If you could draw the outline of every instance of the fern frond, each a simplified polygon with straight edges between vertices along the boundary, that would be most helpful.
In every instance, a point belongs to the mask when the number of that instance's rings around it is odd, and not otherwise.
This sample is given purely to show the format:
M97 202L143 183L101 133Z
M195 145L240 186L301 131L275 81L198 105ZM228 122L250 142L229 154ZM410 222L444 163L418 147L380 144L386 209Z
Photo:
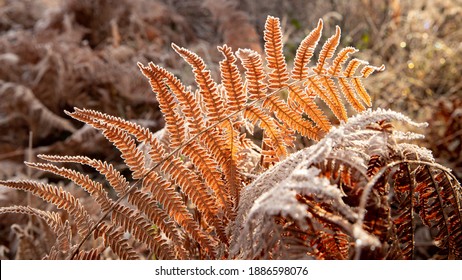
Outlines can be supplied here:
M353 78L351 79L354 89L355 87L355 90L363 101L364 102L365 102L367 106L371 106L371 98L369 94L367 92L364 86L359 78Z
M266 55L267 65L273 71L269 75L269 88L273 90L278 90L282 88L287 86L289 78L287 67L283 53L282 32L281 30L279 18L268 16L265 24L264 37L265 44L264 47Z
M365 108L362 103L361 104L357 98L356 98L354 89L352 87L349 82L346 78L340 78L338 79L340 87L340 88L347 100L354 109L358 112L360 112L365 110Z
M348 59L349 55L359 51L358 50L358 49L351 47L346 47L339 51L331 66L327 71L329 75L334 76L339 76L341 73L344 64Z
M160 202L172 218L205 249L208 250L209 254L213 256L215 241L200 230L200 226L194 221L193 217L187 208L182 199L171 184L163 179L154 172L150 172L143 181L143 189L148 190L156 200Z
M248 49L239 49L236 54L240 59L245 70L246 82L247 90L249 94L249 98L253 100L259 100L265 98L267 90L266 76L265 72L263 68L262 60L260 54L255 51Z
M416 205L414 188L412 187L415 183L415 179L410 167L406 164L402 164L393 176L394 183L395 199L398 206L393 221L396 228L397 236L399 239L401 244L401 253L404 259L413 259L415 254L415 245L416 217L418 209L415 208Z
M365 78L369 77L370 75L376 71L380 72L385 70L385 66L383 65L382 65L379 67L369 65L365 65L361 71L362 77Z
M121 260L135 260L139 259L138 255L132 247L123 236L125 232L120 229L106 223L99 223L94 233L95 238L102 237L104 246L110 246L112 250Z
M134 140L128 134L128 133L122 130L117 127L113 126L108 128L103 131L104 136L115 145L122 154L122 157L132 173L132 178L137 179L141 178L148 172L145 167L145 163L144 156L142 150L138 148Z
M218 217L218 208L214 199L198 176L186 169L179 159L173 157L172 159L163 163L160 168L166 173L170 174L174 182L181 186L182 190L192 201L196 206L198 210L202 213L205 220L208 224L214 226L219 238L224 242L227 240L222 221Z
M436 231L435 244L440 248L449 250L449 255L453 258L461 259L462 255L462 213L461 208L462 202L460 190L460 185L454 189L452 179L448 179L444 171L438 170L434 170L427 166L419 166L416 171L416 181L417 185L415 191L419 193L420 199L419 205L421 209L419 213L424 224Z
M294 61L294 67L292 71L292 79L301 81L306 79L310 73L308 72L309 68L308 65L321 36L323 27L323 23L322 19L320 19L316 28L310 32L308 36L304 38L297 49L296 54Z
M326 61L331 58L332 58L340 41L341 32L340 27L336 26L336 33L325 42L320 52L320 54L318 58L318 61L313 71L319 75L323 75L324 74L326 70L325 69Z
M152 64L150 64L150 68L144 67L141 63L137 63L142 72L150 81L151 86L154 93L155 93L165 120L165 128L169 136L170 146L171 149L175 149L183 143L185 142L185 127L183 118L181 118L176 110L177 105L172 95L162 80L163 76L156 67Z
M87 251L81 251L72 259L75 260L100 260L100 256L104 248L101 246L99 246L99 247L91 249Z
M222 53L225 58L220 62L220 71L221 75L222 83L225 89L227 103L228 113L232 114L233 113L242 110L246 102L246 94L243 86L242 79L237 66L236 65L236 58L232 51L231 47L228 47L226 44L221 47L218 47L218 50Z
M269 110L275 113L276 117L286 124L291 128L297 131L302 135L307 137L311 139L318 140L320 137L320 133L319 128L313 126L309 121L304 119L299 115L292 111L285 102L281 100L276 96L271 96L263 102L263 106Z
M259 125L265 132L268 136L271 142L271 145L274 149L278 158L282 159L286 157L288 153L286 148L284 144L284 140L280 131L277 125L273 119L262 111L260 108L253 106L248 106L244 112L244 117L249 120L255 125Z
M60 187L32 181L0 181L0 185L15 189L27 191L38 197L39 197L48 202L53 204L59 208L57 209L63 209L68 212L70 216L74 218L79 236L86 236L94 224L94 222L78 199L77 199L70 193L65 191Z
M194 142L182 148L184 155L188 156L199 171L207 184L214 192L217 198L218 198L219 206L225 209L228 213L231 211L231 207L229 193L225 188L223 180L221 179L221 175L218 171L218 165L214 162L209 157L206 150Z
M200 89L200 93L203 99L206 110L206 115L208 116L211 123L217 123L221 119L225 117L227 113L224 106L224 101L220 94L218 94L217 87L216 83L214 82L212 78L209 70L207 70L204 62L198 55L184 48L179 47L172 43L173 49L192 67L195 77L197 83Z
M62 253L68 252L70 248L71 244L71 233L69 223L63 223L62 219L58 213L40 210L29 206L25 206L15 205L16 206L4 207L0 207L0 214L11 213L15 213L31 215L35 216L45 221L45 222L52 230L57 236L56 245Z
M300 88L299 86L291 85L289 88L289 99L294 101L298 105L302 108L303 112L305 112L310 119L321 129L326 132L330 130L331 126L330 122L323 112L314 101L315 96L312 92L308 92Z
M96 182L90 179L88 175L85 175L79 172L66 168L62 167L58 167L52 164L26 162L25 164L29 167L44 171L50 172L68 179L72 181L76 184L80 186L88 192L95 200L99 205L103 211L106 211L112 207L114 203L108 196L101 183Z
M174 76L173 74L161 67L150 63L149 65L152 70L157 72L161 75L164 80L164 83L167 85L178 100L181 106L181 110L187 119L187 123L190 135L194 136L204 129L205 125L200 109L200 107L197 101L192 93L186 90L186 88L179 79Z
M339 91L332 78L324 76L320 76L318 80L319 82L325 90L325 94L324 92L323 95L320 95L321 99L326 102L326 103L331 109L337 118L342 121L346 121L348 118L345 107L341 99L340 100L340 95ZM328 99L329 101L324 100ZM318 87L319 89L319 84Z
M168 214L163 209L158 206L158 200L139 190L136 190L128 194L128 201L133 205L158 227L159 227L166 236L174 242L175 248L181 259L187 259L187 253L182 247L185 241L180 236L177 228L169 219ZM106 179L116 192L119 197L123 196L128 190L129 184L125 177L110 164L97 160L91 159L87 157L77 156L63 156L38 155L39 158L50 161L57 162L71 162L83 164L93 167L99 172L106 177ZM165 203L169 201L174 201L174 197L169 197L169 200L160 202L167 208ZM178 197L177 200L182 199Z
M122 227L126 231L130 232L137 240L147 245L150 250L154 253L156 257L163 259L174 259L175 255L174 250L171 246L156 230L140 213L130 208L121 205L117 205L113 210L111 218L114 223Z

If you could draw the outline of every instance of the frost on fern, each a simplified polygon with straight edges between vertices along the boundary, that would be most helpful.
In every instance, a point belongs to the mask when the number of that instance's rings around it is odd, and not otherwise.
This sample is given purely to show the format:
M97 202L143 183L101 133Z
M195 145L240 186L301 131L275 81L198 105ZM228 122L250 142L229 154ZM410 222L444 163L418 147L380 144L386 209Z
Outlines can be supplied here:
M290 258L331 259L369 258L378 259L411 259L415 257L416 244L415 239L417 229L427 227L442 258L458 259L462 258L462 191L460 185L448 169L436 163L428 150L402 141L408 141L420 136L416 134L394 132L389 121L400 121L412 126L423 126L394 111L378 110L363 113L348 120L346 124L334 128L317 144L293 154L270 171L263 174L243 191L240 208L235 223L232 242L231 255L235 258L253 259L266 258L286 259Z
M268 16L264 32L265 56L251 49L232 50L227 44L217 48L223 56L219 66L221 81L215 81L204 60L186 48L172 44L173 49L192 67L197 87L193 89L159 65L138 63L139 68L149 81L165 120L163 134L156 134L135 123L97 111L78 108L66 113L73 118L97 129L119 150L128 170L120 170L110 163L83 156L39 155L44 162L27 162L28 166L66 178L86 191L100 209L98 218L90 215L86 205L71 193L58 186L30 181L0 181L0 185L29 192L66 212L70 219L63 223L55 213L24 206L12 206L0 209L0 213L10 212L34 215L44 220L57 235L57 241L45 258L98 259L107 246L120 259L154 258L159 259L288 258L324 258L345 259L355 257L380 258L413 258L415 248L416 218L435 233L435 243L447 257L460 258L461 233L460 212L460 187L447 170L433 162L431 155L421 148L407 144L398 144L395 139L412 137L414 134L394 133L386 119L410 121L396 113L386 111L366 112L337 128L333 127L336 118L343 123L348 120L347 105L359 113L371 105L371 99L361 82L375 71L383 71L384 67L369 66L367 62L350 56L359 50L347 47L336 52L341 36L340 28L320 46L315 63L311 63L322 35L323 23L321 19L298 47L292 69L288 66L283 54L282 32L279 19ZM317 145L293 154L296 136L319 141ZM84 165L97 171L107 180L103 183L93 179L76 165Z

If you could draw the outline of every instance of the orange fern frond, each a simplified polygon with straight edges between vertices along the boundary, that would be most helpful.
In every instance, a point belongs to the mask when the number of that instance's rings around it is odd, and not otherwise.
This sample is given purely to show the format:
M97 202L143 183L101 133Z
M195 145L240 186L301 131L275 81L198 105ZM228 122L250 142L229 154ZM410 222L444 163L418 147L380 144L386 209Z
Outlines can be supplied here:
M369 77L370 75L376 71L380 72L386 69L384 65L382 65L379 67L369 65L365 65L361 71L362 77L365 78Z
M311 92L307 92L305 87L305 90L301 89L300 86L292 85L289 88L289 99L290 99L296 102L313 122L321 129L326 132L330 130L331 124L323 112L314 101L315 95Z
M228 111L230 114L241 110L246 102L246 94L243 86L242 79L237 66L236 65L236 58L232 51L231 47L228 47L226 44L221 47L218 47L218 50L222 53L225 58L220 62L220 69L222 84L224 87L226 95L227 105Z
M150 64L150 68L144 67L141 63L137 63L142 72L150 81L151 86L153 91L156 95L160 108L165 120L165 128L169 136L170 146L171 149L174 149L180 145L185 142L185 127L183 118L181 118L176 110L177 105L173 97L173 96L163 82L163 75L158 71L161 71L152 64Z
M271 145L274 149L278 158L281 159L285 158L288 155L287 150L284 144L284 140L278 127L273 119L262 111L261 109L255 106L248 106L244 112L244 117L249 120L255 125L259 125L265 132L265 133L269 138L271 142Z
M167 85L178 100L181 106L181 111L185 116L188 122L187 125L188 125L189 133L193 136L197 134L205 128L204 121L201 113L199 104L192 93L186 90L186 88L179 79L174 76L173 74L159 66L149 63L150 68L158 72L163 78L165 84Z
M331 104L333 107L331 109L337 118L342 121L347 121L348 117L345 107L341 99L340 98L340 94L338 89L331 77L321 76L318 80L322 86L325 90L326 95L320 96L326 103L330 108ZM331 100L326 102L325 98Z
M332 76L338 76L341 74L342 68L344 64L348 59L349 55L359 51L358 50L358 49L351 47L346 47L339 51L331 66L328 70L328 74Z
M218 206L216 205L216 201L209 192L206 187L197 175L193 173L184 166L179 159L173 158L170 160L165 162L160 166L161 170L169 174L174 182L181 186L182 190L192 201L196 206L198 210L202 213L205 220L208 224L214 226L221 241L225 241L227 240L222 221L218 217Z
M61 252L67 252L70 250L71 238L71 234L69 224L69 222L63 223L61 216L57 213L53 212L45 211L28 206L14 205L16 206L4 207L0 207L0 214L11 213L16 213L36 216L44 221L52 230L57 236L56 244Z
M149 249L153 252L157 259L159 257L162 259L174 259L175 257L174 249L167 242L156 230L140 213L130 208L118 204L113 210L111 218L114 223L120 226L126 231L130 232L135 239L147 245Z
M294 61L294 67L292 71L292 79L301 81L307 78L309 69L308 65L321 36L323 27L323 23L322 19L320 19L316 28L310 32L308 36L304 38L304 39L300 44L296 52L296 55Z
M344 76L348 78L349 78L355 75L355 73L359 66L363 65L367 65L369 63L366 61L362 60L355 58L354 57L348 64L343 73Z
M351 81L353 86L355 90L358 94L363 102L365 102L367 106L371 106L372 105L370 96L367 92L362 82L359 78L352 78Z
M325 73L325 68L324 68L327 60L333 57L333 56L338 45L340 41L341 32L340 27L336 26L336 33L325 42L321 50L320 55L319 55L317 64L313 70L313 71L319 75L321 75Z
M264 37L265 44L264 47L266 55L267 64L268 68L273 70L269 75L269 88L273 90L278 90L286 86L287 86L289 78L287 67L283 53L282 32L281 30L279 18L268 16L265 24Z
M199 87L201 96L202 96L206 110L206 114L209 118L211 123L215 123L227 115L224 105L224 101L220 94L218 94L217 87L216 83L212 79L210 71L206 69L204 61L196 54L184 48L181 48L176 45L172 43L173 49L192 67L195 77L197 83Z
M207 150L198 145L198 144L194 142L182 148L182 153L190 158L194 165L200 172L205 181L209 187L213 190L215 194L218 199L219 204L218 205L226 209L226 213L232 210L231 209L229 194L225 188L224 183L219 172L217 163L213 161L208 155Z
M273 112L274 112L277 117L291 128L297 131L302 135L307 137L311 139L318 140L320 137L320 133L319 128L313 126L309 121L304 119L299 115L292 111L285 102L281 100L276 96L271 96L263 102L263 107L264 107Z
M112 250L121 260L135 260L139 259L138 255L132 247L123 236L124 236L125 232L119 228L117 228L107 223L100 223L97 227L94 233L95 238L102 237L104 246L110 246Z
M52 164L40 163L26 162L25 164L29 167L44 171L50 172L68 179L72 181L76 184L80 186L88 192L95 200L99 205L103 211L106 211L112 207L114 203L108 196L101 183L96 182L90 179L88 175L85 175L79 172L66 168L62 167L58 167Z
M198 223L194 220L192 215L188 210L182 199L171 184L163 179L155 172L150 172L143 181L143 189L149 191L156 200L160 202L172 218L189 234L207 251L210 256L213 256L215 248L215 241L201 230Z
M255 51L248 49L239 49L236 54L240 59L246 71L245 73L246 79L247 90L249 94L249 98L253 100L257 100L265 98L267 90L266 77L265 71L263 70L263 66L261 57L259 53Z
M78 199L74 197L71 193L65 191L60 187L32 181L0 181L0 185L11 188L29 192L56 206L60 209L63 209L68 212L70 216L74 217L78 233L81 236L88 235L89 229L93 227L94 222Z
M340 78L338 79L340 87L340 88L347 100L354 109L358 112L365 110L365 107L361 104L357 98L356 98L354 89L351 86L349 82L346 78Z

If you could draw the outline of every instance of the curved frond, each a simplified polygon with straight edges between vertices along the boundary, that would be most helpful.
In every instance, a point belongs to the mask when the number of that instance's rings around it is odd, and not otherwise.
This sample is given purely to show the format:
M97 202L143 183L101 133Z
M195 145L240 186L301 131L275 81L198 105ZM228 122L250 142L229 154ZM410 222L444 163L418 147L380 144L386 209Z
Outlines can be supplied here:
M206 110L206 115L208 116L211 123L215 123L227 115L223 99L218 92L216 83L214 82L212 78L209 70L206 70L206 66L203 60L196 54L184 48L179 47L172 43L173 49L192 67L195 77L197 83L199 87L201 96L202 96Z
M233 113L241 110L246 102L246 94L243 86L242 79L237 66L236 65L236 58L232 51L231 47L226 46L228 45L223 45L222 47L218 47L218 50L222 53L225 58L220 62L220 71L221 75L222 83L225 89L227 104L228 112Z
M341 32L340 27L336 26L336 33L325 42L320 52L319 58L317 63L313 71L319 75L323 75L324 74L326 70L325 69L326 63L328 59L332 58L340 41Z
M296 52L296 55L294 61L294 67L292 71L292 75L291 78L295 80L303 80L307 78L309 69L308 65L321 36L323 27L323 23L322 19L319 19L317 27L308 34L300 44Z
M266 55L267 65L273 71L269 75L269 88L273 90L277 90L287 86L289 78L289 74L287 69L287 65L283 53L282 32L281 30L279 18L268 16L265 24L264 37L265 44L264 46Z
M79 236L83 236L88 235L89 229L93 227L94 222L78 199L77 199L70 193L65 191L60 187L55 186L48 184L31 181L0 181L0 185L15 189L27 191L40 198L56 206L60 209L66 210L73 219L74 217Z

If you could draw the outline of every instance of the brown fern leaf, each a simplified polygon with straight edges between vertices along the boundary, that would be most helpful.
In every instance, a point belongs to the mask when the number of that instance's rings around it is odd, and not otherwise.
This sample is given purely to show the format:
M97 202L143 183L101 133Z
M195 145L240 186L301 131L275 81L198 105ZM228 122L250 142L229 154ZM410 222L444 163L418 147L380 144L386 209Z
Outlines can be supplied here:
M164 154L164 148L151 132L148 129L144 128L137 124L117 117L107 115L93 110L83 109L74 108L75 112L71 113L66 111L66 114L76 119L86 123L98 129L104 130L113 127L123 130L128 133L132 135L140 142L144 142L151 146L150 158L155 162L161 161ZM126 138L130 141L132 139ZM124 146L128 146L125 143ZM133 160L136 162L139 160Z
M184 240L180 236L177 228L169 219L168 214L163 209L159 208L157 200L145 193L139 190L136 190L128 194L128 201L133 205L141 212L152 222L164 232L167 237L171 239L181 259L187 259L188 255L182 246L184 244ZM91 159L87 157L77 156L73 157L69 156L60 157L62 156L38 155L39 158L50 161L57 162L71 162L83 164L90 166L96 169L100 174L104 175L109 183L117 193L119 197L125 194L128 190L129 184L124 176L110 164L97 160Z
M386 69L384 65L382 65L379 67L369 65L365 65L361 71L362 77L365 78L369 77L370 75L376 71L380 72Z
M222 126L225 127L225 136L218 130L214 129L210 130L211 132L200 135L198 142L205 145L211 155L221 167L226 179L226 193L230 194L233 201L237 202L238 196L238 191L240 184L239 174L235 157L235 150L237 143L234 136L235 134L234 130L227 120ZM171 73L160 67L150 64L151 69L156 69L163 77L165 82L175 95L180 103L182 111L187 118L191 136L193 136L206 129L204 120L200 112L199 106L193 94L187 92L184 85Z
M349 243L348 236L341 231L338 227L333 233L328 233L324 231L319 231L315 233L316 238L310 241L310 245L316 249L316 253L315 255L316 259L320 260L324 259L329 260L344 260L349 258Z
M147 245L150 250L154 253L157 258L166 259L174 259L175 255L174 250L161 235L157 234L155 229L139 212L127 207L118 204L113 210L111 218L114 223L122 227L126 231L130 232L137 240Z
M135 260L139 259L137 254L124 237L124 232L119 228L113 226L106 223L99 223L94 233L94 238L102 237L104 246L110 246L112 250L120 259L125 260Z
M306 79L309 73L309 69L308 65L321 36L323 27L323 23L322 19L320 19L316 28L310 32L308 36L301 42L296 52L296 55L294 61L294 67L292 71L292 79L301 81Z
M141 178L148 172L144 165L144 156L142 150L138 148L134 140L124 131L114 126L108 128L103 131L104 136L115 145L122 154L122 157L132 173L133 179L137 179Z
M100 260L100 256L102 252L104 249L104 247L100 246L99 247L91 249L87 251L81 251L72 259L75 260Z
M341 73L344 64L348 59L350 54L352 54L359 51L358 50L358 49L351 47L346 47L339 51L331 66L327 71L329 75L334 76L339 76Z
M362 65L366 65L369 63L366 61L355 58L349 62L347 66L343 72L343 76L349 78L354 76L357 69ZM368 106L370 106L369 104Z
M68 223L63 223L62 219L58 213L51 212L38 209L28 206L24 206L14 205L16 206L4 207L0 207L0 214L11 213L15 213L31 215L35 216L45 221L45 222L52 230L57 236L56 244L61 252L68 252L70 248L71 242L71 233L70 228Z
M304 84L313 96L317 96L327 104L331 111L335 114L338 119L342 118L341 111L340 113L338 109L338 105L332 101L326 90L317 76L312 76L314 77L308 77L308 78Z
M137 63L142 72L150 81L151 86L154 93L155 93L165 120L165 128L169 136L170 146L171 149L175 149L183 143L185 142L185 129L184 120L179 115L176 111L177 104L174 100L173 96L168 90L168 89L162 81L162 76L158 71L154 71L155 68L151 66L150 68L144 67L141 63Z
M188 210L182 199L178 194L170 183L164 180L154 172L150 172L143 181L143 188L151 192L153 197L160 202L174 220L204 248L209 252L210 256L213 256L215 241L206 235L205 233L201 231L199 225L194 220L192 215Z
M153 64L154 63L148 63L151 70L158 73L162 77L163 81L170 89L175 96L181 104L181 111L185 116L188 122L187 123L190 135L194 136L204 129L205 126L203 117L202 116L199 105L191 92L187 91L186 88L179 79L176 78L173 74L161 67Z
M302 108L303 112L305 112L310 119L321 129L326 132L330 130L331 126L330 122L322 111L314 101L315 96L312 92L305 90L307 89L303 90L298 86L292 84L289 88L289 99L293 101Z
M278 90L287 86L288 84L289 76L286 63L284 57L283 52L282 33L279 18L268 16L265 24L264 37L265 44L264 46L266 55L267 65L273 71L269 75L269 88L273 90Z
M217 217L218 209L213 198L208 192L205 186L200 181L195 174L185 168L177 158L173 158L161 165L161 169L165 172L171 175L173 179L182 187L185 194L192 198L193 201L201 212L203 212L206 219L210 224L214 225L221 239L225 240L224 227ZM104 118L105 121L117 123L117 127L125 129L131 134L132 134L141 142L147 142L151 147L149 154L154 162L158 162L161 161L164 155L164 151L160 143L147 131L136 124L113 117L102 114L98 114L90 111L89 113L97 117ZM68 113L73 117L79 119L99 128L102 126L108 130L112 127L108 124L92 120L79 112L74 113ZM187 178L192 180L185 179Z
M195 77L197 83L200 89L200 93L203 98L206 111L206 115L208 116L211 123L216 123L227 115L224 105L224 101L220 94L218 94L217 87L216 83L214 82L212 78L209 70L207 70L204 62L198 55L184 48L181 48L176 45L172 43L173 49L192 67Z
M320 134L319 128L313 126L309 121L304 119L299 115L292 111L285 102L281 100L276 96L271 96L263 102L263 106L269 110L275 113L276 117L286 124L291 128L297 131L302 135L314 140L320 140Z
M214 192L217 198L218 198L219 206L226 209L226 213L227 212L231 211L231 207L229 194L225 188L224 183L218 170L218 165L212 161L209 157L206 150L197 144L194 142L190 144L185 146L182 151L185 155L189 157L195 166L200 172L207 184Z
M161 170L169 174L178 185L182 187L182 191L189 197L196 206L198 210L202 213L205 220L208 224L214 226L218 236L222 242L226 243L227 239L222 221L218 217L218 208L215 200L210 194L198 176L191 172L182 164L180 160L176 158L172 158L171 160L164 162L161 166Z
M232 51L231 47L228 47L226 44L221 47L218 47L218 50L222 53L225 58L220 62L220 69L222 84L225 90L227 103L228 112L231 114L238 111L242 110L246 102L246 94L243 86L242 79L237 66L236 65L236 58Z
M357 98L356 98L354 89L352 87L349 82L346 78L340 78L338 79L340 87L340 88L347 100L354 109L358 112L365 110L365 107L361 104Z
M346 121L348 118L345 107L341 99L340 98L340 94L338 89L333 79L329 77L325 76L320 76L318 79L319 82L325 90L326 94L320 95L321 99L329 106L334 113L337 118L342 121ZM329 101L325 100L326 97Z
M284 140L280 130L273 119L262 111L259 107L253 106L248 106L244 112L244 117L249 120L255 125L259 125L265 132L265 133L269 138L271 142L271 147L273 147L276 152L277 158L282 159L286 157L288 153L286 148L284 144Z
M114 203L108 196L101 183L96 182L90 179L88 175L83 175L82 173L66 168L62 167L60 168L52 164L26 162L25 164L30 167L44 171L50 172L57 175L67 178L83 188L92 196L99 205L103 211L106 211L112 207Z
M432 229L436 230L435 242L436 246L449 251L449 258L462 259L462 213L461 208L462 202L460 190L460 186L457 181L451 178L442 170L434 170L428 166L419 166L416 171L416 181L417 185L415 191L419 193L419 203L420 209L419 214L424 224Z
M398 207L395 214L396 217L393 220L400 243L402 257L405 259L414 259L415 251L415 233L416 229L415 218L418 210L415 208L416 204L414 196L414 188L412 187L414 184L411 177L412 176L410 168L407 164L402 164L397 171L393 174L394 186L394 190L395 194L394 198Z
M319 55L317 64L313 70L313 71L319 75L321 75L325 74L325 66L328 59L332 58L340 41L341 32L340 27L336 26L336 33L325 42L321 50L320 55Z
M263 70L263 66L261 57L259 53L249 49L239 49L236 54L240 59L246 71L245 73L246 79L247 90L249 95L249 99L258 100L262 99L266 97L267 88L266 77L265 71Z
M66 210L75 220L78 233L81 236L88 235L89 229L93 227L94 222L78 199L68 192L64 191L61 187L51 185L32 181L0 181L0 185L11 188L27 191L44 200L55 205L60 209Z

